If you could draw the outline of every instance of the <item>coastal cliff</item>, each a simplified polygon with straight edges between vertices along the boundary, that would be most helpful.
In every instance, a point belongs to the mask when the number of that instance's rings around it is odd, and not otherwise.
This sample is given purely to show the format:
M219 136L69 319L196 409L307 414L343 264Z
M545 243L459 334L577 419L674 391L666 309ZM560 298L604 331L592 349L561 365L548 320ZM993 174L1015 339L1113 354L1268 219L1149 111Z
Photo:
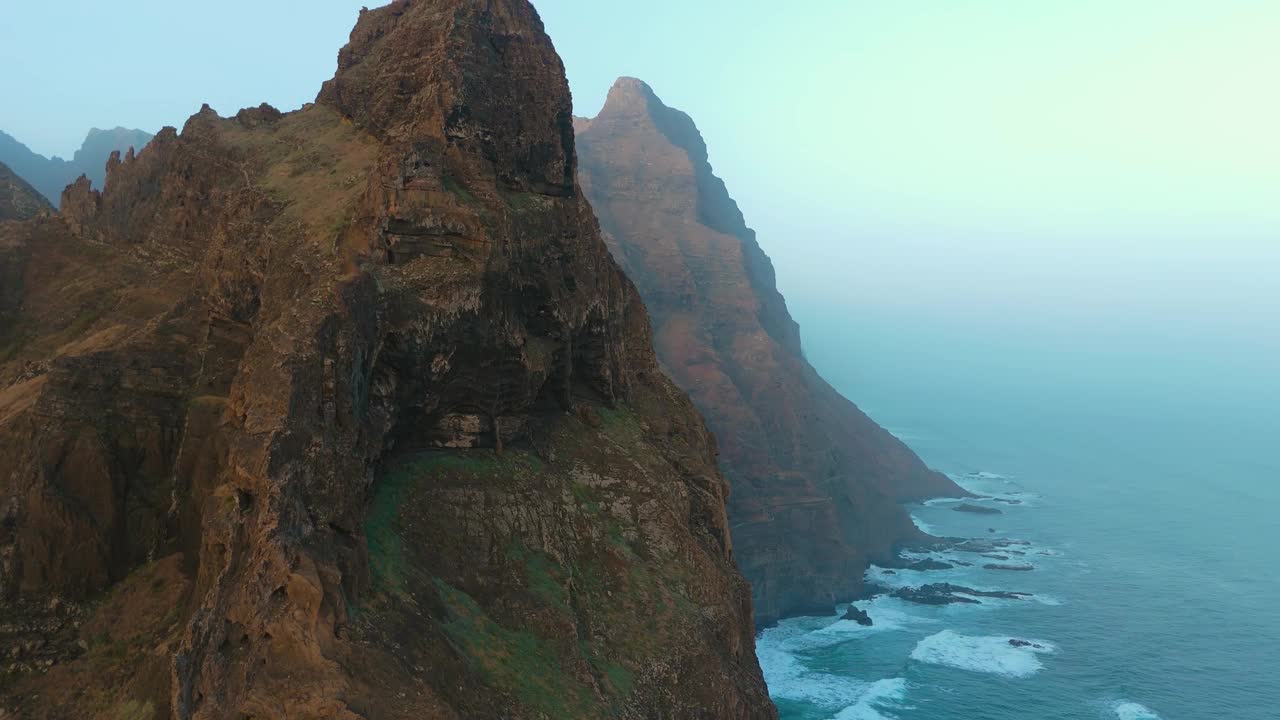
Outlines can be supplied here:
M667 373L690 395L719 439L722 466L732 486L729 512L738 563L752 585L757 624L768 624L788 615L832 612L835 603L857 595L868 561L889 558L895 545L922 537L899 502L937 496L966 494L946 477L927 468L914 453L829 386L802 356L799 331L775 285L774 269L721 180L712 172L705 143L690 117L663 104L646 83L624 77L614 85L598 117L576 120L581 183L601 222L610 250L639 290L653 320L657 353Z
M644 305L603 244L592 209L577 184L570 98L561 62L526 0L403 0L363 12L315 104L286 115L266 105L223 118L206 106L180 130L163 129L142 152L112 155L101 193L83 178L62 193L60 214L0 225L0 645L0 708L18 717L215 718L776 718L755 658L750 590L736 569L714 440L689 400L659 369Z

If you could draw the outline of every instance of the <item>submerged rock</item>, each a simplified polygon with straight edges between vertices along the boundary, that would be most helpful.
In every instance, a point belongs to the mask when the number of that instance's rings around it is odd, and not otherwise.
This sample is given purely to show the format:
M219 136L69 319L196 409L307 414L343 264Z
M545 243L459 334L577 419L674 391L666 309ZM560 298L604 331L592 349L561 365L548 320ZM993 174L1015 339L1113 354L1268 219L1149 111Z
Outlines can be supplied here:
M1028 647L1036 649L1046 649L1043 645L1020 639L1009 639L1009 643L1011 646L1021 648Z
M1011 571L1017 571L1022 572L1034 570L1034 566L1029 564L1014 564L992 563L982 565L984 569L992 570Z
M995 508L977 505L970 503L964 503L952 508L952 511L976 514L993 515L1003 514L1002 510Z
M960 603L967 604L981 604L976 598L960 596L948 591L941 590L936 586L926 585L916 588L910 587L897 589L892 593L893 597L910 602L926 605L943 605Z
M906 565L905 569L920 571L931 571L952 569L956 566L953 564L932 559L923 559Z

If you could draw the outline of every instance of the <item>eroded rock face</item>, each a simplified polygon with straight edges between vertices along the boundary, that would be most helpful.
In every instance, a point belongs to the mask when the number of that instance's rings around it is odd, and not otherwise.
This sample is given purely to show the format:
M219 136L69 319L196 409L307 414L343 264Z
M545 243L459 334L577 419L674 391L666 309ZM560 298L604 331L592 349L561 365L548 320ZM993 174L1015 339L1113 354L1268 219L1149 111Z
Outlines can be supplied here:
M561 63L526 0L419 0L364 12L315 104L286 115L264 105L224 119L206 107L178 131L166 128L140 154L112 157L103 193L83 181L66 189L60 215L0 225L0 274L6 277L0 311L0 592L14 608L52 595L76 603L100 632L50 668L2 677L0 698L19 717L121 716L195 718L776 717L754 656L750 592L735 568L713 440L689 401L658 369L644 305L605 247L590 207L577 185L569 96ZM116 636L119 596L161 591L173 613L134 616Z
M9 220L25 220L30 219L45 211L51 211L52 207L34 188L5 165L0 162L0 221Z
M798 329L775 285L773 268L722 181L712 173L705 144L689 116L665 106L644 82L624 77L614 86L598 118L577 120L580 177L615 257L637 285L653 319L659 359L676 383L689 393L719 439L722 465L733 487L729 509L738 563L752 585L758 623L804 612L830 613L835 603L856 596L868 560L890 558L893 545L921 536L897 502L935 496L965 494L943 475L929 470L912 452L831 388L802 357Z

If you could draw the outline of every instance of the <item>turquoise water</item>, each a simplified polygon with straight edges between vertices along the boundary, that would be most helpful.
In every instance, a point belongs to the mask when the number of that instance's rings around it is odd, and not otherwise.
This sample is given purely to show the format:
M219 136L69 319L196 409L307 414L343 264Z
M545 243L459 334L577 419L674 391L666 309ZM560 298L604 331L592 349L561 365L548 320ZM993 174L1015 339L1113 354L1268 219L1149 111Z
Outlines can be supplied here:
M953 511L954 503L939 500L911 508L919 524L938 535L1013 539L1029 543L1013 561L1035 565L1030 573L982 569L988 559L950 552L937 557L973 561L974 566L927 572L871 570L870 578L896 585L947 582L980 589L1030 592L1033 598L931 608L885 597L862 603L877 623L869 629L832 617L790 619L760 635L758 649L770 688L785 720L964 719L1273 720L1280 717L1280 408L1280 383L1263 358L1169 356L1144 358L1107 352L1087 358L1007 351L996 355L988 345L960 342L923 356L893 329L860 328L845 339L825 340L813 359L818 368L927 460L975 492L1024 501L1019 506L986 501L1004 514L978 516ZM1031 640L1044 648L1012 648L1009 638Z

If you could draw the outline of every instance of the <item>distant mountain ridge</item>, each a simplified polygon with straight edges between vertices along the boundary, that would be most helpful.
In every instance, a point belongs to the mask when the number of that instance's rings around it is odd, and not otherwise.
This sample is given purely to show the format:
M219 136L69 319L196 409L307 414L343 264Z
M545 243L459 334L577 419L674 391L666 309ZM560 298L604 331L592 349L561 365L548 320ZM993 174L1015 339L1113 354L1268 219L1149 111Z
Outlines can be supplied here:
M139 152L151 139L153 134L141 130L118 127L108 130L91 128L80 147L69 161L57 156L46 157L35 152L11 135L0 130L0 162L7 166L56 206L64 189L82 175L88 177L95 187L101 189L105 180L105 165L112 152L118 151L123 154L131 147Z
M832 612L835 604L858 593L867 564L891 556L894 546L923 537L898 502L965 493L945 476L931 470L905 445L878 425L824 381L802 355L799 330L776 286L773 266L722 181L712 171L705 142L689 116L662 103L648 85L631 77L616 82L601 113L594 120L575 118L580 182L599 219L609 248L638 288L653 320L655 348L666 371L692 398L718 438L721 464L733 488L728 506L737 563L751 584L757 625L766 625L791 615Z
M52 209L51 205L34 188L5 165L0 162L0 221L9 220L26 220L37 216L43 211Z

